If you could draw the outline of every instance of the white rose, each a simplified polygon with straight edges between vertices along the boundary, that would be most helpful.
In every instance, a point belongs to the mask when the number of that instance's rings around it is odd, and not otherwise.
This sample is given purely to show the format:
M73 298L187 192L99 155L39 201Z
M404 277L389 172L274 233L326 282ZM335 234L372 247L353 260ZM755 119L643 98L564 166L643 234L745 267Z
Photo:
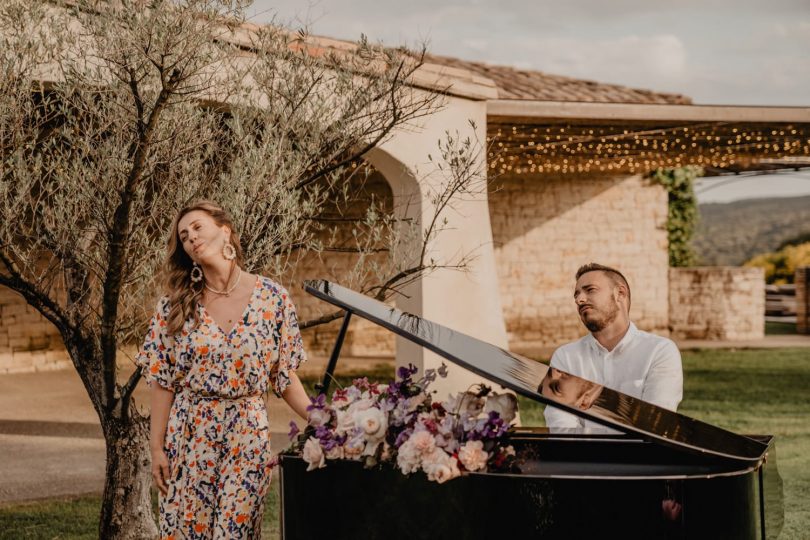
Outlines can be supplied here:
M397 455L397 466L401 469L404 474L409 474L420 469L420 463L419 454L409 439L399 447Z
M351 404L347 409L350 414L353 414L360 411L366 410L372 407L374 403L374 401L370 399L359 399Z
M325 457L321 446L317 438L311 436L305 443L302 454L304 461L309 464L307 471L311 471L320 468L325 467Z
M342 435L352 430L355 426L352 414L347 411L338 410L336 413L336 434Z
M309 412L308 419L309 424L314 427L318 427L326 425L331 419L331 413L326 409L314 409Z
M507 393L502 394L492 394L487 398L484 410L486 413L493 412L497 412L500 416L507 424L515 419L518 405L517 400L514 395Z
M357 427L362 428L367 440L374 442L378 442L384 438L387 427L387 421L385 413L374 407L363 410L357 411L353 414L353 421Z
M467 470L474 471L485 469L489 455L483 449L483 441L469 441L460 448L458 455L458 459Z
M460 476L460 471L456 459L437 448L434 452L423 458L423 469L426 473L429 480L443 483L453 478Z

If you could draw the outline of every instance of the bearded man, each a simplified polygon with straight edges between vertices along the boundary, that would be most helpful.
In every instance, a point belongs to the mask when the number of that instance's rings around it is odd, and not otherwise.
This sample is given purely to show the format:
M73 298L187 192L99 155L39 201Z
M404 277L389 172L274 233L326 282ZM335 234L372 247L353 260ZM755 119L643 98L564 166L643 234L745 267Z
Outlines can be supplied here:
M639 330L631 321L629 315L631 296L628 280L616 269L591 262L577 270L574 298L581 320L590 333L577 341L562 346L555 351L550 362L551 367L670 410L675 411L682 398L683 379L681 357L676 345L671 340ZM546 425L551 428L599 427L549 405L545 410Z

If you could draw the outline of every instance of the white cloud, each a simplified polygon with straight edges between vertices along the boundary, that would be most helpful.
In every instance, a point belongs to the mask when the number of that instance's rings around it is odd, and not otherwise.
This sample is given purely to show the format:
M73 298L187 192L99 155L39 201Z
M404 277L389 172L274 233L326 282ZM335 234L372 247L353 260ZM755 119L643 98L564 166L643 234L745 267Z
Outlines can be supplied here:
M686 48L679 38L673 35L660 35L645 37L633 35L611 40L599 40L561 39L551 38L537 40L534 48L537 52L536 67L549 72L607 81L619 82L644 86L657 81L667 84L682 77L687 67L687 53Z

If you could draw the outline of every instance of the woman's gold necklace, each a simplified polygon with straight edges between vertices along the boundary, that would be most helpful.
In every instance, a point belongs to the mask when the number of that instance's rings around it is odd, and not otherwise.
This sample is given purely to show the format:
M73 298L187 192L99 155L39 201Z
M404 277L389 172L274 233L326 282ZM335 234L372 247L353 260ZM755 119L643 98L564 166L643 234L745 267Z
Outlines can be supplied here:
M211 287L205 282L205 287L210 291L215 294L219 295L223 295L229 297L231 293L235 290L240 281L242 272L240 267L239 272L237 278L232 286L228 287L222 290L218 290Z

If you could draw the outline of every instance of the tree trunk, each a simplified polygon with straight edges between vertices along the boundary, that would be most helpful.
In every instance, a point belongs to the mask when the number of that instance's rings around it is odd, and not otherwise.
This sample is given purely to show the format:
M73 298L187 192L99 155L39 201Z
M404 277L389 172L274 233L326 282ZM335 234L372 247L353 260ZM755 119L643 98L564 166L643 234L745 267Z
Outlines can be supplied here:
M156 539L158 535L151 503L150 488L152 483L151 472L151 457L149 449L149 420L138 413L130 403L129 422L118 418L102 418L102 425L106 442L106 474L99 528L99 538L106 540L129 540Z

